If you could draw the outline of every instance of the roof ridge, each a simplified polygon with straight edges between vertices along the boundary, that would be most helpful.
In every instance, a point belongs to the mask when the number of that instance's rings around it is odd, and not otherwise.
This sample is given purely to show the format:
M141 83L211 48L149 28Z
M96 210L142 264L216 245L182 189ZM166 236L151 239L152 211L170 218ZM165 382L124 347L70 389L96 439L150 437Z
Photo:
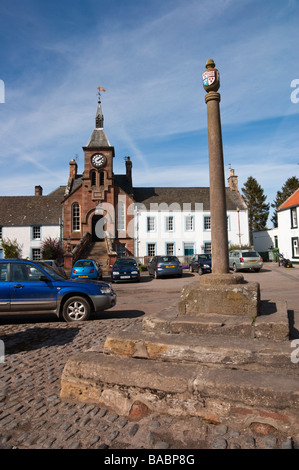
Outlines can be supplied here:
M299 205L299 197L298 198L298 200L296 199L295 202L290 204L290 202L291 200L296 198L297 194L298 192L298 196L299 196L299 188L297 188L278 208L277 211L279 211L290 207L293 206Z

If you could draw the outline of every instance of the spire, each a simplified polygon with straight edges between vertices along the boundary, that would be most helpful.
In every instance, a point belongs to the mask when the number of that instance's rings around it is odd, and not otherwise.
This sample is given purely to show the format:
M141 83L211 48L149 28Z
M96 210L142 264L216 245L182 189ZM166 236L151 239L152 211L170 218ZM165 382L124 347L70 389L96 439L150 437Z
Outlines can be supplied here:
M100 87L98 87L98 105L96 117L96 128L103 128L104 126L104 119L101 107L101 91L106 91L104 88Z
M101 93L106 91L103 87L98 87L98 105L95 122L95 129L94 129L86 147L83 147L83 149L88 148L96 148L111 147L103 127L104 119L101 107Z

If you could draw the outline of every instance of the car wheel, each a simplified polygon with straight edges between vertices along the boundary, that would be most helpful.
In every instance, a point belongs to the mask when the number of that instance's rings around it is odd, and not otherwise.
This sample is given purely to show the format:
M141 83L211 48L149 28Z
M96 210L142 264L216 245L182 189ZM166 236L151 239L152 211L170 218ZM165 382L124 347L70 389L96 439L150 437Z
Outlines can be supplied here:
M198 273L199 275L203 275L203 272L202 268L199 267L198 269Z
M189 268L189 272L191 272L192 274L193 270L193 268L190 264Z
M236 264L234 262L233 267L233 271L236 272L238 271L237 268Z
M157 279L158 279L158 276L157 271L154 271L154 278Z
M62 313L64 319L68 322L80 321L84 321L88 320L90 316L91 310L90 306L87 300L82 297L71 297L64 303Z

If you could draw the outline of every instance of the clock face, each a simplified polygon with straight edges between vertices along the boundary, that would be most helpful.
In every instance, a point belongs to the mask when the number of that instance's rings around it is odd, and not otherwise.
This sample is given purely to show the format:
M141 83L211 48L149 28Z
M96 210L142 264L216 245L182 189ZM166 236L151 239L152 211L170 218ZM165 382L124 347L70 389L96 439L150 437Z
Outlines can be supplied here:
M104 155L100 154L94 154L91 159L91 162L94 167L99 168L104 166L106 162L106 157Z

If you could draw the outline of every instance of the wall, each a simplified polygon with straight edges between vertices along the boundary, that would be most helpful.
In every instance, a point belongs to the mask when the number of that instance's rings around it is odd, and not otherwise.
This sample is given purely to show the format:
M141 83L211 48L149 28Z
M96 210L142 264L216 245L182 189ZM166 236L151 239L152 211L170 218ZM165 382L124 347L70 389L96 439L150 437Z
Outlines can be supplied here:
M294 258L293 253L292 242L292 238L299 238L299 228L291 228L291 219L290 208L282 211L278 212L278 230L279 230L278 234L279 250L283 254L285 258L289 259L295 262L299 262L299 256ZM298 212L299 212L297 207L297 221L298 219Z
M140 257L147 256L147 252L148 243L156 243L156 254L166 254L166 246L167 242L174 243L174 255L179 256L184 256L184 251L185 244L194 244L194 253L200 253L204 252L205 243L211 243L211 231L204 228L204 216L210 216L210 212L206 211L182 211L169 212L165 211L143 211L135 212L135 223L134 227L135 235L135 256ZM239 244L240 238L242 244L249 244L248 218L247 211L240 211L238 216L237 211L228 211L228 239L231 244ZM174 216L174 228L172 232L166 230L166 218L169 214ZM147 229L147 217L154 217L155 223L155 231L150 233ZM190 231L185 229L186 219L189 216L193 216L193 227ZM241 237L239 237L239 222L240 228Z
M255 232L253 233L253 237L254 249L259 252L268 252L271 248L275 248L275 237L278 237L278 228L273 228L273 229L262 231Z
M59 225L55 226L41 226L41 240L32 240L32 226L26 226L2 227L2 235L3 239L17 240L17 242L20 246L22 250L21 257L25 259L27 258L32 259L32 248L41 248L42 241L48 237L55 238L60 238L60 229Z

